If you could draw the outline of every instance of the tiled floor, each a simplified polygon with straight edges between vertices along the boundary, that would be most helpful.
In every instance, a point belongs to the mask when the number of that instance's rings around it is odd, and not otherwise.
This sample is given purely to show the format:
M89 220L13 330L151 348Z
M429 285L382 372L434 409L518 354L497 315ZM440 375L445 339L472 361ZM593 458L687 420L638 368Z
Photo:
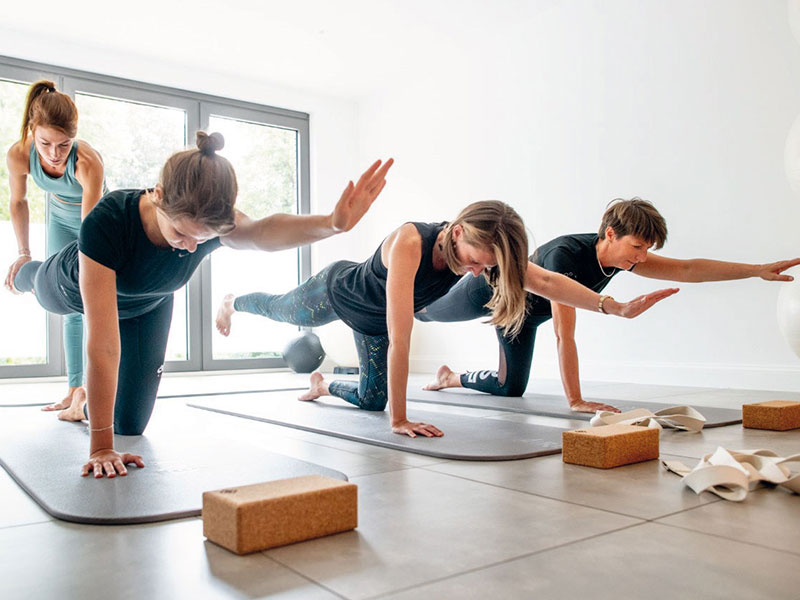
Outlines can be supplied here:
M796 532L800 517L800 497L778 489L758 489L743 503L725 502L710 494L697 496L654 461L604 471L563 464L559 455L509 462L476 463L440 460L246 420L207 413L208 427L235 428L238 440L249 440L255 448L277 452L345 472L359 487L359 526L356 531L240 557L204 540L200 518L137 526L84 526L53 520L0 469L0 598L148 598L354 598L622 598L797 598L800 585L800 538ZM661 442L662 458L675 458L689 465L720 444L730 448L771 448L783 454L800 453L800 431L781 433L752 431L734 425L693 434L664 430ZM797 395L648 385L587 383L587 396L660 401L734 407L748 401ZM267 374L166 379L162 391L170 394L270 387ZM585 422L484 411L442 408L475 416L487 428L495 418L582 427ZM24 392L25 398L46 400L54 391L53 384L0 386L2 399ZM184 400L160 399L162 419L180 418ZM304 377L283 374L272 378L278 386L303 385ZM170 429L155 413L152 433L162 435ZM541 382L535 391L556 392L553 382ZM5 410L35 410L35 406Z

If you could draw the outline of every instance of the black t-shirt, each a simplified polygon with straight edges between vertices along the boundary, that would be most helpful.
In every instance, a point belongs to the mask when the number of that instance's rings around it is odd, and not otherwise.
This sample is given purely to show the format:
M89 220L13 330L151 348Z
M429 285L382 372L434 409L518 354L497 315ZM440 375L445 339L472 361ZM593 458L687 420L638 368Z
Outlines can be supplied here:
M51 259L58 261L58 282L67 304L77 312L83 312L79 284L78 251L116 272L118 313L120 318L132 318L150 311L171 294L185 285L204 258L221 245L219 238L213 238L199 245L194 253L183 250L157 247L148 239L143 227L139 210L140 197L147 190L116 190L105 195L84 220L77 241L70 244Z
M613 276L622 270L611 266L601 269L596 252L597 234L587 233L560 236L540 246L530 259L534 263L546 269L562 274L599 293L607 286ZM540 296L533 294L528 294L528 306L529 314L541 316L551 315L552 311L550 301Z
M387 334L386 311L386 280L388 272L381 259L381 244L371 258L362 263L356 263L349 261L339 261L331 265L327 283L330 300L336 314L351 328L366 335L383 335ZM422 252L419 265L414 282L414 312L418 311L447 293L461 278L446 267L441 270L434 269L433 262L434 245L439 233L447 223L424 223L412 222L422 237Z

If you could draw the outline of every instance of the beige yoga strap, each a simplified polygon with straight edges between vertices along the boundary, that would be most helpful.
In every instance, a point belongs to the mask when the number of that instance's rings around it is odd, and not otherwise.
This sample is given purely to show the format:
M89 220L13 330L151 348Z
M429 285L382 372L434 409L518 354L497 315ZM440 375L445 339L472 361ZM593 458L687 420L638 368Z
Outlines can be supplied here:
M771 450L752 450L732 451L719 446L714 453L704 456L692 470L679 461L661 461L666 469L683 477L684 483L699 495L706 490L730 501L743 501L749 492L765 483L782 486L795 493L800 493L800 471L792 472L787 463L800 463L800 454L785 457L781 457Z
M647 409L640 408L621 413L616 413L608 411L597 411L596 415L590 421L591 426L598 426L616 424L636 425L660 429L666 427L695 432L701 432L706 421L705 417L696 410L688 406L677 406L660 410L655 413Z

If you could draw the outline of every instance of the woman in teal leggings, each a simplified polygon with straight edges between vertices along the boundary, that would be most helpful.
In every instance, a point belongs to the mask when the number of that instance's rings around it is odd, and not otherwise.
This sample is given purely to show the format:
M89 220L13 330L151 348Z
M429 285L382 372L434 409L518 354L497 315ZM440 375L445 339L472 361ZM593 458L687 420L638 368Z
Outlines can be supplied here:
M28 174L41 189L48 193L47 248L48 255L53 255L78 238L81 221L97 203L105 191L103 162L99 154L86 142L76 139L78 115L77 108L69 96L57 91L52 81L40 80L30 87L26 102L21 131L21 139L10 148L7 156L10 190L10 212L18 246L18 257L9 268L5 283L6 288L15 293L13 281L18 270L31 259L29 236L29 211L26 196ZM63 400L43 410L60 410L69 407L75 395L86 395L83 386L83 320L81 314L69 314L64 317L64 345L69 389Z

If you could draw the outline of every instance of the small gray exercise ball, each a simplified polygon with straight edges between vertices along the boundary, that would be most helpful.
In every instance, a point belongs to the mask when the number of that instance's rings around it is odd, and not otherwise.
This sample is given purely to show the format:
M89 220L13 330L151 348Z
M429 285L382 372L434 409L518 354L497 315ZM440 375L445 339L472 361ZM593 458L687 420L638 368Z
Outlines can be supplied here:
M289 367L294 371L298 373L310 373L319 367L325 358L325 352L317 335L311 332L305 332L293 339L286 345L283 351L283 357Z

